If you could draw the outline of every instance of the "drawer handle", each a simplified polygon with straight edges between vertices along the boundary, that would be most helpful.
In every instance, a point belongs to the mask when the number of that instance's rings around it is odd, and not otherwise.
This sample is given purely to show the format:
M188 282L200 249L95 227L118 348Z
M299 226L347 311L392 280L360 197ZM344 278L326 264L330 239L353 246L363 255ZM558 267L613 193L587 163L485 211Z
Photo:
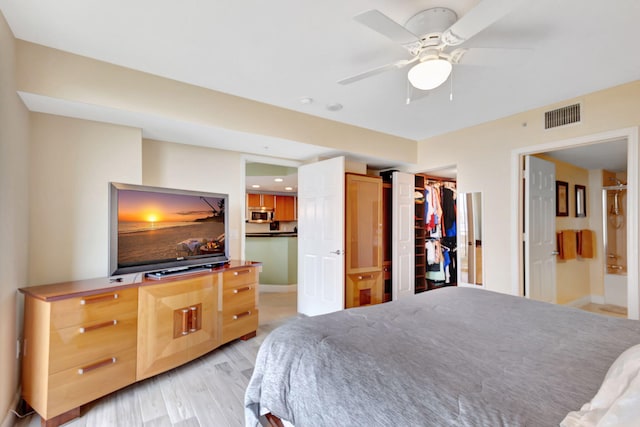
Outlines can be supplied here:
M191 313L189 332L195 332L197 331L198 317L198 308L195 306L193 306L189 308Z
M250 286L245 287L232 290L234 294L239 294L237 293L249 291L253 288Z
M105 322L98 324L90 326L84 327L79 328L79 333L84 333L110 326L116 326L118 322L114 319L115 320Z
M247 274L251 272L251 270L249 269L245 270L239 271L234 271L234 276L242 275L243 274Z
M81 375L99 368L111 365L116 363L117 359L114 357L110 357L112 358L109 358L91 365L81 368L78 369L78 374Z
M367 279L372 279L373 277L373 275L362 275L358 276L359 281L360 280Z
M181 331L182 335L187 335L189 332L189 317L190 309L186 308L181 310L182 314L182 326Z
M104 295L92 298L81 299L80 304L83 305L96 303L105 301L118 299L118 295L119 294L115 293L111 295Z
M252 314L251 311L245 311L247 312L239 313L233 316L233 319L236 320L237 320L243 317L248 316Z

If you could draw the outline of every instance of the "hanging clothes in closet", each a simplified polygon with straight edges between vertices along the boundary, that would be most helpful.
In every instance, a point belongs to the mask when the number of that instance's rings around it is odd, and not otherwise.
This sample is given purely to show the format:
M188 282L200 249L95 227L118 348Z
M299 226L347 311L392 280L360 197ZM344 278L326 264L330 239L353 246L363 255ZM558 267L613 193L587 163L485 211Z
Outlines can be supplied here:
M427 238L425 244L426 258L427 262L426 275L428 289L457 284L456 233L456 183L428 180L425 186L425 225Z

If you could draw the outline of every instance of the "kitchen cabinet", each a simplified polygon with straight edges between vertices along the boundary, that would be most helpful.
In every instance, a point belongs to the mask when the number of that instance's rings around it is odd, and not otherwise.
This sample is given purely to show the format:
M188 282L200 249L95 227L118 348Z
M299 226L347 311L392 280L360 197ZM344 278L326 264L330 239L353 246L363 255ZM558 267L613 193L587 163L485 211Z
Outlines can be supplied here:
M263 207L267 208L274 209L275 205L275 196L272 194L247 193L247 207L250 208Z
M281 221L297 221L297 205L296 207L297 198L293 196L281 195L275 195L275 201L274 220Z
M246 237L245 254L248 259L259 259L263 262L262 270L260 274L260 284L265 286L272 285L294 285L298 283L298 246L297 237L288 234L284 235L280 233L266 233L262 236L255 237L249 236Z

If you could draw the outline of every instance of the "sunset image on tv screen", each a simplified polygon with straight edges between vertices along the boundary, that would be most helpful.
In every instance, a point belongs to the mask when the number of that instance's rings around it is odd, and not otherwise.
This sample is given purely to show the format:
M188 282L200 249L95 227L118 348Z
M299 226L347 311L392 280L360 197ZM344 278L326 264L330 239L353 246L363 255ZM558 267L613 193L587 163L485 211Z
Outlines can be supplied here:
M225 253L224 238L225 198L131 190L121 190L118 194L118 265L122 267L130 265Z

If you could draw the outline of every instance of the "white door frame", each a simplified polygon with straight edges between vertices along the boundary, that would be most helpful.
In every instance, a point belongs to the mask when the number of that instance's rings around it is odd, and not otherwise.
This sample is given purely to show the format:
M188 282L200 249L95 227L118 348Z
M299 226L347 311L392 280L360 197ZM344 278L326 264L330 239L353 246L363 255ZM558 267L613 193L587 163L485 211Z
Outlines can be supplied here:
M240 222L239 238L238 239L240 246L240 252L242 261L246 259L246 222L245 224L246 196L247 192L246 187L246 165L248 162L253 163L258 163L271 164L279 166L293 167L296 168L303 164L301 161L291 160L248 154L243 154L241 157L241 173L240 186L244 195L244 197L241 203L242 208L241 211L243 216Z
M628 264L627 268L628 294L628 317L632 319L640 319L640 284L639 279L640 252L638 243L640 228L639 201L640 177L639 172L640 166L639 151L640 127L630 127L610 131L514 149L511 153L511 197L517 204L511 211L511 250L512 294L522 296L522 279L523 251L521 243L523 231L522 227L523 213L522 203L523 197L521 189L522 177L522 159L525 155L621 139L626 138L627 142L627 192L628 204L631 208L627 210L627 225L628 235L627 242Z

